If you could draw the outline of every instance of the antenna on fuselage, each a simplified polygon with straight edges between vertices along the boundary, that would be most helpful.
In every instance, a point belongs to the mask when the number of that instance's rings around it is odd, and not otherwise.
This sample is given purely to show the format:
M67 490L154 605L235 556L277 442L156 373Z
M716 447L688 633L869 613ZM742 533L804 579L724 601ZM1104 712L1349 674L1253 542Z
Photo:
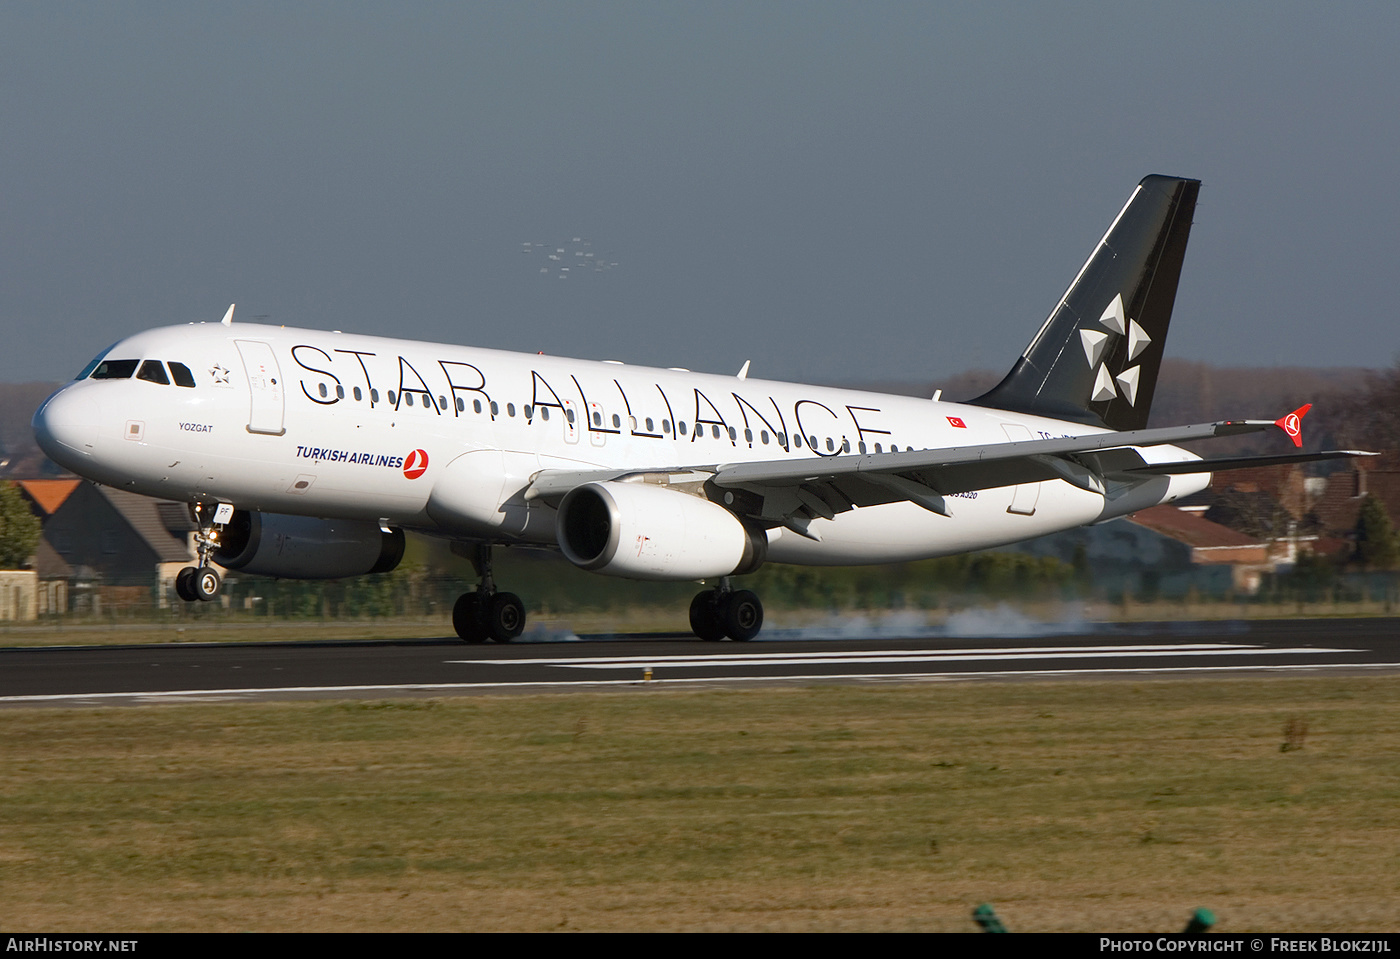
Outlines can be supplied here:
M750 360L746 360L741 369L737 374L737 378L743 380L747 379L751 361Z
M231 304L221 322L224 326L228 327L231 326L233 316L235 307L236 304Z

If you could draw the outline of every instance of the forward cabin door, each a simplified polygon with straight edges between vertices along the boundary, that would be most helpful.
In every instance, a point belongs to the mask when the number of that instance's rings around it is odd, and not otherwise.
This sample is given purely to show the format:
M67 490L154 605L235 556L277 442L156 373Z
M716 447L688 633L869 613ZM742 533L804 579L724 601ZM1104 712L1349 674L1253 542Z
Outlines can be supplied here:
M244 364L249 386L251 399L250 416L247 429L251 433L274 435L284 435L284 392L279 368L271 346L265 342L239 339L235 341Z

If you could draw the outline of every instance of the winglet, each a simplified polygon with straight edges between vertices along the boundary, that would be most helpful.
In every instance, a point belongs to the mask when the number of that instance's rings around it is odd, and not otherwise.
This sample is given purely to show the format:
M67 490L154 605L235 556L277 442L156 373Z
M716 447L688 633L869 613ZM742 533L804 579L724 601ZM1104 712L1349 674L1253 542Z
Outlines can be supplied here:
M1287 434L1297 448L1301 448L1302 444L1301 429L1301 421L1311 408L1311 403L1302 406L1296 410L1276 420L1275 424Z
M235 307L235 304L231 304L221 322L224 326L228 327L231 326L233 316Z

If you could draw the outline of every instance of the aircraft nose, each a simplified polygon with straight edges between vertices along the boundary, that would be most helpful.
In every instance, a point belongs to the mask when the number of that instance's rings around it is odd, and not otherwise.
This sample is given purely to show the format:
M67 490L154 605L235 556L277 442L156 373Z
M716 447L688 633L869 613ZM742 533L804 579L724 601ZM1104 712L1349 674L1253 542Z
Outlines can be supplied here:
M90 396L83 396L82 392L66 388L56 393L43 403L34 415L32 425L37 443L47 456L59 464L71 468L74 461L80 462L92 455L98 434L98 411Z

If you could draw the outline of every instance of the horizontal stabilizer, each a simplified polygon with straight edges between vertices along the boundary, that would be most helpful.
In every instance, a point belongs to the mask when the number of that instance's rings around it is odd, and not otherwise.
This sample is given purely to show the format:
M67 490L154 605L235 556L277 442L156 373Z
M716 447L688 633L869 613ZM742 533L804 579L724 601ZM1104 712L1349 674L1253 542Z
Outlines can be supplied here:
M1180 475L1233 470L1335 459L1375 456L1380 454L1372 452L1349 450L1333 450L1316 452L1198 460L1166 464L1152 464L1120 470L1124 473L1148 473L1156 475Z

